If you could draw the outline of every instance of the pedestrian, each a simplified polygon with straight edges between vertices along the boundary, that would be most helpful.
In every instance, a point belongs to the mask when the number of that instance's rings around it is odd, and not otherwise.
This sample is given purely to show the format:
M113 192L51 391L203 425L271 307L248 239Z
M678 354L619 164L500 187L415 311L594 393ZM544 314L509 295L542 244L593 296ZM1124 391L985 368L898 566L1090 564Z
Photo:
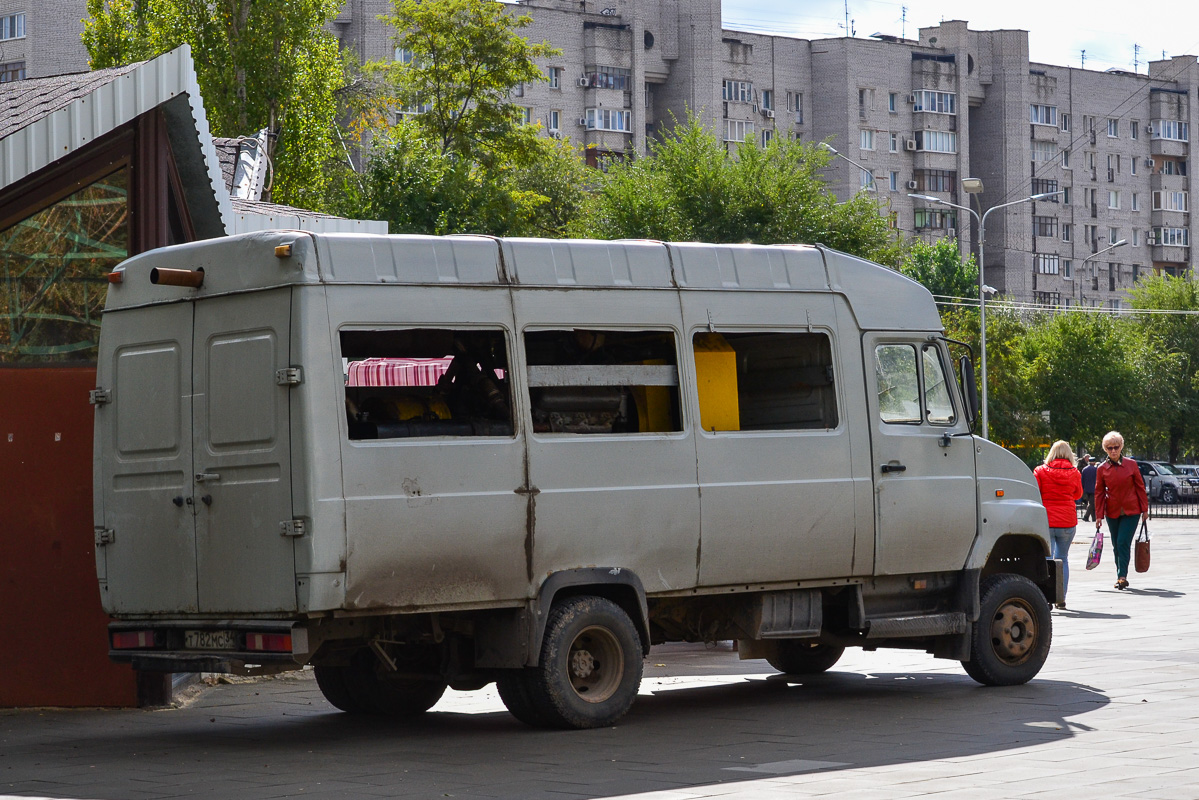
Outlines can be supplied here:
M1106 519L1116 563L1117 577L1115 588L1122 590L1129 586L1127 578L1131 546L1137 527L1138 517L1146 521L1149 517L1149 506L1145 484L1138 466L1133 459L1122 456L1124 441L1120 432L1112 431L1103 437L1103 447L1107 458L1097 469L1095 490L1096 516L1096 532L1100 530L1102 520Z
M1080 467L1084 501L1084 508L1083 521L1095 521L1095 488L1097 467L1093 458L1088 455L1083 457L1080 461L1085 463Z
M1040 491L1042 502L1047 512L1051 544L1051 558L1061 559L1063 575L1063 600L1055 605L1059 609L1066 609L1065 600L1069 580L1068 551L1075 535L1077 523L1077 511L1076 502L1083 494L1081 476L1074 462L1074 455L1069 444L1060 440L1052 444L1042 465L1036 467L1034 472Z

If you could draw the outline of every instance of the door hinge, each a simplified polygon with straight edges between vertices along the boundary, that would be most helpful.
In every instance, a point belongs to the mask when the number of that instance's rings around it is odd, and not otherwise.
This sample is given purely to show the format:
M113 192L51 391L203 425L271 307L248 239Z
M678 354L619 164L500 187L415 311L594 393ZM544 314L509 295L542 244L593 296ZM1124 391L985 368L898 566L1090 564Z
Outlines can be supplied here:
M108 403L111 401L111 394L109 390L100 388L96 388L89 391L89 403L93 405L100 405Z
M276 384L282 386L292 386L299 385L302 381L302 371L300 367L290 367L278 370L275 373Z
M280 535L288 537L300 537L306 535L306 525L305 521L298 519L293 519L285 521L279 523Z
M115 542L115 530L95 526L94 530L96 546L103 546Z

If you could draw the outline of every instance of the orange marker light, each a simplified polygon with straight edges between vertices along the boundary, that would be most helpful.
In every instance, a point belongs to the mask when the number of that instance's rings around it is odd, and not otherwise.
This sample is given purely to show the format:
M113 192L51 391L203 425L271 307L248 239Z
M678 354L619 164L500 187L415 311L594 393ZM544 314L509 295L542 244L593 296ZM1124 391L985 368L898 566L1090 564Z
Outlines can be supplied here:
M107 279L110 284L119 284L123 282L123 272L111 272L106 274Z
M1004 490L1000 489L995 491L995 496L998 497L1003 497L1004 495Z
M292 254L292 244L286 244L284 245L280 245L275 247L274 251L277 258L289 258Z

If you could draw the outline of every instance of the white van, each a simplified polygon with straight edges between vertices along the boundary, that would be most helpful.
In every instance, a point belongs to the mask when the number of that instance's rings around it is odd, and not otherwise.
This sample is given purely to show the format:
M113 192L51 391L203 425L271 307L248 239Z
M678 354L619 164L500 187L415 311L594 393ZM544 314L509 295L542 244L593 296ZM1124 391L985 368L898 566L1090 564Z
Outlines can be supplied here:
M1013 455L971 433L973 373L964 356L959 384L929 291L891 270L823 248L334 234L272 231L165 248L131 258L113 273L101 334L96 403L95 517L99 584L111 623L111 656L143 670L261 672L312 664L325 698L347 713L415 714L428 710L448 687L467 690L495 681L511 713L533 726L607 726L630 708L652 643L737 639L741 654L795 675L827 670L847 646L916 648L959 661L984 684L1017 684L1036 676L1051 646L1049 604L1061 599L1059 562L1048 559L1047 520L1032 473Z

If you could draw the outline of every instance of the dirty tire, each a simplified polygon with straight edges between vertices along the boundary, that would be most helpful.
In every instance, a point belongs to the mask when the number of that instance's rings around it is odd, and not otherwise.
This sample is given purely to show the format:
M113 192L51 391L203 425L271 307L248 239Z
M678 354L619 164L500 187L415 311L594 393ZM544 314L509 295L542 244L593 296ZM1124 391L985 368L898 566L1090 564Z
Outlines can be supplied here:
M346 713L366 713L368 709L362 707L353 698L345 682L344 672L347 667L337 666L315 666L314 671L317 684L321 692L328 702L336 708Z
M1040 671L1049 653L1052 636L1052 623L1045 596L1038 587L1025 577L1013 574L998 574L985 579L980 588L980 615L972 630L971 659L962 663L968 675L983 685L994 686L1016 685L1028 682Z
M356 654L348 667L343 668L343 680L351 701L361 712L397 717L414 716L425 712L437 703L448 686L441 679L399 678L389 677L373 653L366 649Z
M816 640L805 639L778 640L775 654L767 659L768 663L781 672L792 675L811 675L825 672L838 662L844 651L844 647L822 643Z
M535 677L536 668L506 670L497 678L496 683L499 695L506 708L519 721L533 727L552 727L551 720L539 711L534 703L530 688Z
M519 681L525 694L508 692L518 711L513 712L518 719L539 727L587 729L612 725L629 710L636 698L643 670L642 647L638 632L626 613L612 601L594 596L576 596L555 604L548 617L538 667L513 672L510 679Z

